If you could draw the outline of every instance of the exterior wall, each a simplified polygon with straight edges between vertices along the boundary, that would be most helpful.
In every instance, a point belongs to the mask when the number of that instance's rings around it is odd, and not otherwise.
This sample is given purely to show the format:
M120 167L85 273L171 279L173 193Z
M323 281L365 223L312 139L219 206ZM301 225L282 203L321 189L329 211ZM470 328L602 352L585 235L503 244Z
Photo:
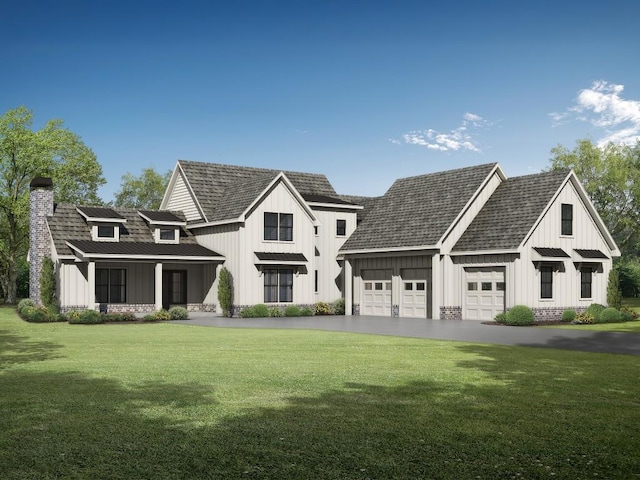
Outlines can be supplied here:
M547 312L551 309L562 309L569 308L580 310L585 308L592 303L606 304L606 290L612 263L610 259L603 260L600 268L593 273L592 299L580 299L580 272L576 264L582 260L573 249L584 249L599 250L610 256L610 250L572 184L568 182L563 188L529 238L521 249L521 258L516 273L519 282L516 286L516 303L527 305L541 312ZM534 263L533 247L548 247L561 248L572 257L563 261L560 271L553 271L553 299L540 299L540 272ZM573 236L561 236L561 207L562 203L573 204Z
M196 201L191 194L183 177L182 173L178 173L173 189L164 208L171 210L182 211L188 221L194 221L201 220L201 216L197 207Z
M494 192L503 181L497 172L495 172L488 181L482 190L471 204L458 223L456 224L442 244L441 252L449 253L463 234Z
M330 303L342 297L344 281L343 265L337 262L336 257L339 250L344 243L355 230L357 221L356 212L352 210L321 208L317 207L313 210L319 223L318 232L314 239L317 252L313 257L310 275L314 281L314 270L318 270L318 289L313 300ZM338 219L346 221L346 236L340 236L336 235L336 224Z
M41 305L40 292L40 274L44 257L51 256L52 246L51 238L47 223L47 216L53 215L53 186L47 186L45 187L32 187L30 195L30 234L29 257L30 264L29 279L29 296L37 305Z
M63 312L71 310L83 310L87 308L88 304L88 276L86 263L76 263L72 261L70 262L62 262L57 264L57 291L60 307Z

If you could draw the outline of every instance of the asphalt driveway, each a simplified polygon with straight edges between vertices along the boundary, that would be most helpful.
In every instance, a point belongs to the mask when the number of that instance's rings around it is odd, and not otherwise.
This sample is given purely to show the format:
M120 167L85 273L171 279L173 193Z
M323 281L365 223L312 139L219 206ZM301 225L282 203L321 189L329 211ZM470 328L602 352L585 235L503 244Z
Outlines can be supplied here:
M174 321L180 324L214 327L237 328L267 328L320 330L406 337L424 338L494 344L553 348L593 352L640 355L640 334L634 333L604 332L526 327L514 327L485 324L478 321L462 320L435 320L365 316L327 316L305 317L255 318L228 318L202 313L190 313L190 320Z

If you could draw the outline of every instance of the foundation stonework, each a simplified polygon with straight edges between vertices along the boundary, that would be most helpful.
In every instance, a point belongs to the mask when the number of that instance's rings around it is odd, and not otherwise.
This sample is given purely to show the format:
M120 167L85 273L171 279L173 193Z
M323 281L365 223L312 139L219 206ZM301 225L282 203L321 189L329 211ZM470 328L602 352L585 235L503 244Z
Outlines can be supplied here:
M440 308L440 319L449 320L462 320L462 307L458 306L444 306Z

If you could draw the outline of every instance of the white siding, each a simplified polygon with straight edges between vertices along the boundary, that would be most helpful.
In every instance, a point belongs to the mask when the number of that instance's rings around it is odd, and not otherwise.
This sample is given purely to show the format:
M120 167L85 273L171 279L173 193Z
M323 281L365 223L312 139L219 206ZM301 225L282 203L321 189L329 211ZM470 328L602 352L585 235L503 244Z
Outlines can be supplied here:
M88 290L87 273L87 264L77 263L60 263L58 266L58 291L60 306L65 307L70 306L83 307L87 307L87 294Z
M166 205L167 210L182 211L188 221L192 221L201 220L202 218L195 200L191 194L181 173L177 177L172 192L171 192Z

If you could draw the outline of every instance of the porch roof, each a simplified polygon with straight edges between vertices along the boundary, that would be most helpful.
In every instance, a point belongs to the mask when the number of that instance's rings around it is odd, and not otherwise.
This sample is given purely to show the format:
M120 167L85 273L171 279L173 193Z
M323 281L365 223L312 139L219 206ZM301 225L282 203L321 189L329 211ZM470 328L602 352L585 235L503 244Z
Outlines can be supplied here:
M225 257L199 244L159 244L147 242L99 242L87 240L70 240L65 243L73 250L75 254L88 259L130 260L148 260L217 261L224 261Z

